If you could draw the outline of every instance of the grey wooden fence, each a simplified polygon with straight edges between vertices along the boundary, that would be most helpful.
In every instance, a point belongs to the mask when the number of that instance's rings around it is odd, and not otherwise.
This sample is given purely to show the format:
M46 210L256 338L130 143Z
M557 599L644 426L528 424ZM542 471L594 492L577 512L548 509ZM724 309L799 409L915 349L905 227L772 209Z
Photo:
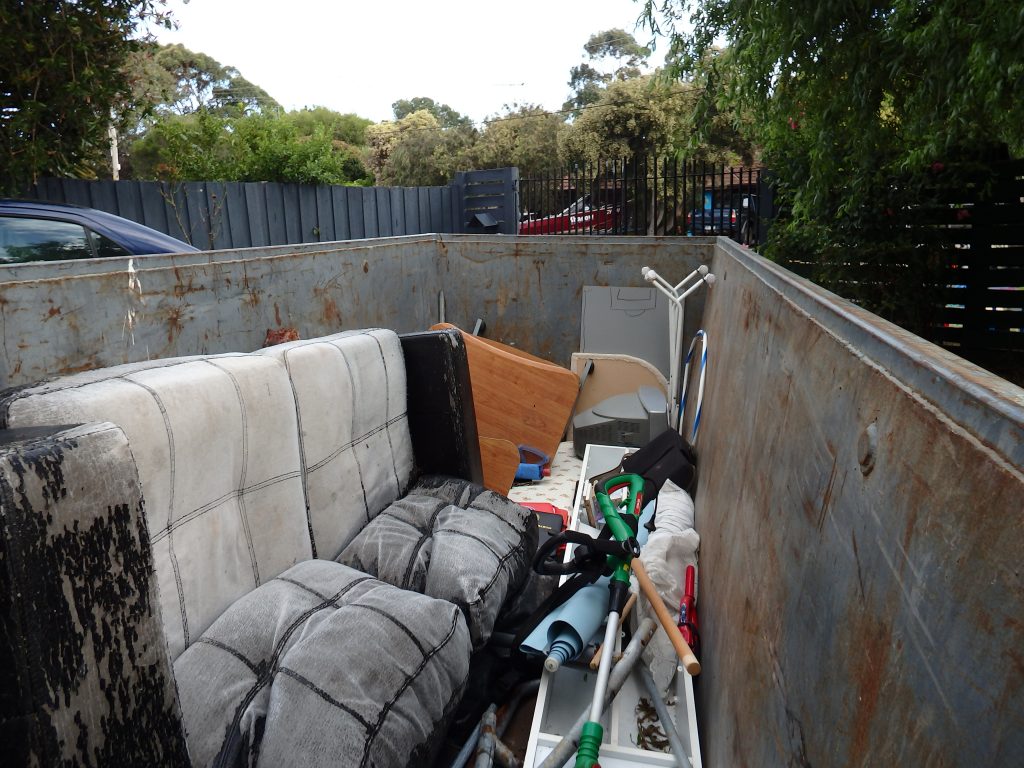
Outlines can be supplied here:
M465 220L457 186L409 188L325 186L264 182L251 183L225 182L87 181L71 179L42 179L27 192L25 196L46 201L74 203L114 213L166 233L205 250L333 241L429 233L456 233L464 230Z

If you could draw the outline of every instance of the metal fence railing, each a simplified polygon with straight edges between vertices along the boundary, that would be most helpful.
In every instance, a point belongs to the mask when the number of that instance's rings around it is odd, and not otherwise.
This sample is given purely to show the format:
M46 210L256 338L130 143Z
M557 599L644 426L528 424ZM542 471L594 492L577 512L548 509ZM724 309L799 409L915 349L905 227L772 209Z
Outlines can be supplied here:
M521 210L519 234L727 235L744 244L755 245L763 242L773 211L771 190L762 178L762 169L757 167L725 166L666 158L639 157L631 159L603 161L571 168L548 176L519 178L519 195Z

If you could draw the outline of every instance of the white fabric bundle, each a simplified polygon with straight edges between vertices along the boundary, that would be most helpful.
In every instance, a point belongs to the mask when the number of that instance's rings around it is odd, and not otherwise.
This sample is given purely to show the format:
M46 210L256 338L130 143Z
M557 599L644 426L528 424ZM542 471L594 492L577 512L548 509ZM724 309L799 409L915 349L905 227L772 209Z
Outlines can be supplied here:
M657 496L656 530L651 533L641 551L640 558L647 572L672 615L678 615L679 605L683 595L685 571L688 565L696 565L700 539L694 528L694 504L690 496L668 479ZM671 642L664 632L658 629L644 653L644 658L660 691L665 692L676 670L678 659ZM645 617L657 618L648 602L642 599L639 603L638 621Z

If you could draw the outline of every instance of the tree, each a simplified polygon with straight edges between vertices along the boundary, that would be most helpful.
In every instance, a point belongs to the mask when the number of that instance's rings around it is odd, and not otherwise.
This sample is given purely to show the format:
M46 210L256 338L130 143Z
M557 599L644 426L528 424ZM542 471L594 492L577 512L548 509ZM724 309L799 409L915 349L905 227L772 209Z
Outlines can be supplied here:
M669 64L679 76L689 77L702 65L708 69L706 103L730 104L753 117L767 162L779 178L779 200L789 213L772 231L767 253L819 262L813 277L843 292L872 281L851 279L850 269L874 262L889 275L873 284L891 289L880 297L854 296L898 322L920 329L928 322L919 310L934 300L925 296L914 308L907 300L922 295L921 284L941 285L941 276L927 274L936 264L930 249L917 247L912 229L900 218L928 201L939 182L935 170L994 153L1024 154L1024 28L1015 10L991 0L970 4L949 0L924 3L899 0L868 6L836 2L769 3L757 0L672 0L663 4L647 0L645 14L652 29L669 35ZM727 39L731 55L714 57L715 40ZM692 35L675 26L692 7ZM901 285L893 276L898 273L906 278Z
M480 169L516 166L522 177L534 177L553 172L562 168L558 153L558 138L565 125L561 116L551 113L536 105L512 107L505 115L489 118L470 155L471 165Z
M378 184L388 186L427 186L447 184L464 163L468 152L476 140L476 129L462 127L444 128L433 113L425 109L409 114L394 122L386 121L368 128L367 135L370 149L369 161Z
M203 109L215 114L229 115L275 112L281 112L281 106L261 88L244 78L236 68L224 65L205 53L191 51L180 44L167 45L147 44L135 52L130 65L130 71L139 101L145 99L151 113L158 115L182 115L191 114Z
M299 135L308 136L314 134L321 125L334 140L355 147L367 147L366 129L374 123L370 120L351 113L340 113L324 107L312 107L286 113L283 117L294 125Z
M634 36L621 29L616 28L592 34L584 46L589 60L572 68L568 85L573 92L562 108L573 111L576 116L580 110L598 101L604 89L609 83L639 77L642 73L642 66L650 56L650 49L638 44ZM596 68L593 63L603 64L603 69ZM608 72L608 65L615 67Z
M462 115L446 104L439 104L429 97L415 97L409 100L401 99L393 103L392 107L396 120L400 120L416 112L424 110L433 115L437 120L439 125L444 128L462 128L467 129L472 128L473 124L470 118Z
M573 123L560 136L561 155L571 163L594 162L599 159L610 160L649 154L663 154L673 149L686 134L694 102L692 90L679 83L667 83L650 75L642 77L612 82L603 92L599 100L581 112Z
M137 37L146 23L172 24L161 0L54 0L47 3L17 0L8 3L0 29L0 128L0 192L20 194L41 175L75 174L86 162L105 152L109 145L107 133L114 112L131 108L132 88L123 71L130 55L143 44Z
M310 135L302 135L294 123L277 115L243 115L228 119L202 109L195 114L166 118L155 123L133 147L137 177L177 181L194 180L261 181L332 184L371 184L372 180L359 155L338 146L324 125L317 126Z

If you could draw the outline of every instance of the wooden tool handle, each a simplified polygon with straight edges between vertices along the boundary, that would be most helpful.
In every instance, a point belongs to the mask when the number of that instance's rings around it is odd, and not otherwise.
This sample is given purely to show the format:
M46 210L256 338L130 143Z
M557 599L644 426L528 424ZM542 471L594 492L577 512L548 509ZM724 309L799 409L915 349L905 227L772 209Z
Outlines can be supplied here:
M628 617L636 601L636 593L630 595L619 618L618 623L620 628ZM597 650L589 664L591 670L598 670L601 657L605 648L603 643Z
M662 627L665 631L673 645L686 671L692 676L699 675L701 668L700 663L689 646L683 638L664 603L650 579L639 558L633 558L630 565L637 578L641 590L653 608Z

